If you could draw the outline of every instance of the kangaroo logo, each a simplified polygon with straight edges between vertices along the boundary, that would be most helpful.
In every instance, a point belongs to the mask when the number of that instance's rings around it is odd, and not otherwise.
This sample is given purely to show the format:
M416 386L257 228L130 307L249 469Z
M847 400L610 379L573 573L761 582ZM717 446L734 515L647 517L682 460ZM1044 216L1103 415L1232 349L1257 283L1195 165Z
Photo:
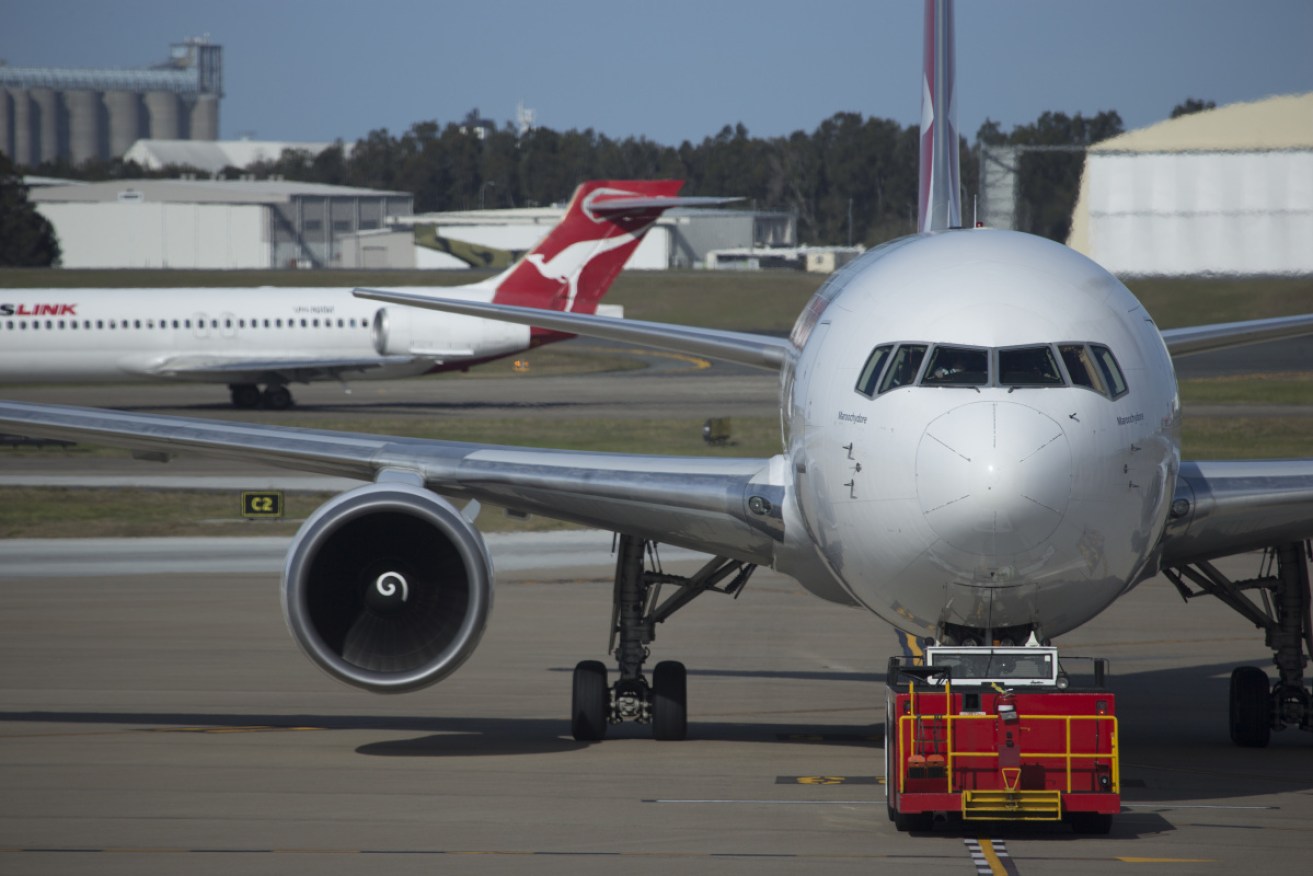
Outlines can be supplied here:
M569 245L549 259L545 259L541 253L530 253L525 258L545 279L567 283L568 291L565 310L572 312L578 289L578 281L583 270L592 259L611 251L628 245L635 240L635 234L627 232L608 238L580 241Z
M685 203L675 196L682 183L673 180L595 181L581 185L571 199L563 220L495 284L494 303L554 309L566 312L591 312L643 237L664 210Z
M568 288L564 311L573 311L578 289L578 282L583 271L592 260L607 253L630 245L639 238L646 227L620 233L613 236L581 240L570 244L549 258L538 252L530 252L524 260L532 265L544 279L567 284ZM620 189L603 187L595 189L584 196L579 209L581 214L592 223L617 228L606 216L599 213L595 205L600 198L639 197L637 193Z

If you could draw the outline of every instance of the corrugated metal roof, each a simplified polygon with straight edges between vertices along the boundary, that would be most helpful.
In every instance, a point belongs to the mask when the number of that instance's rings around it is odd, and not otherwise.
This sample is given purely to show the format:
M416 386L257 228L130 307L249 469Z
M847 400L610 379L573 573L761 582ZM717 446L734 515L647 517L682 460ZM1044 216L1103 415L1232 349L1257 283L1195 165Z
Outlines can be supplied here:
M1092 152L1258 151L1313 148L1313 92L1303 94L1272 97L1259 101L1233 104L1168 120L1103 141L1091 147Z
M295 197L380 197L411 198L411 194L406 192L369 189L290 181L152 180L119 180L87 184L35 188L29 191L29 199L35 202L106 202L120 200L126 193L138 193L140 200L157 202L206 203L284 203Z

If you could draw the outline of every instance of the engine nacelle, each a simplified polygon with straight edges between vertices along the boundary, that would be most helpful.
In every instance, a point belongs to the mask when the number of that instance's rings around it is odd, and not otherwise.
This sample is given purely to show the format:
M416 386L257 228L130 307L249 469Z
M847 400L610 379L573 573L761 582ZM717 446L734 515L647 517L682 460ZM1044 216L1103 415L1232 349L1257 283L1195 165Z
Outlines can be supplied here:
M381 355L402 355L429 356L446 359L477 358L510 354L528 348L531 330L528 326L464 315L405 307L390 307L377 310L371 326L373 347Z
M406 484L376 483L343 493L319 508L301 527L289 552L282 583L283 610L291 634L310 659L335 678L371 691L386 693L412 691L437 682L458 668L476 648L491 610L493 577L490 557L478 531L448 502L427 490Z

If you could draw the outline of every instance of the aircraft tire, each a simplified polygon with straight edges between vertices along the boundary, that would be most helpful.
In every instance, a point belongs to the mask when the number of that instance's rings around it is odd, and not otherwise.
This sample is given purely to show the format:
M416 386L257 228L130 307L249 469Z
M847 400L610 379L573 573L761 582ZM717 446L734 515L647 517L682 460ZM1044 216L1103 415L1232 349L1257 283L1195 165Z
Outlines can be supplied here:
M275 384L267 387L263 392L262 399L266 408L274 410L284 410L292 406L293 400L291 392L283 385Z
M574 668L572 692L571 727L573 738L581 742L598 742L605 737L608 723L609 693L606 667L599 661L582 661Z
M653 677L653 734L657 741L683 741L687 735L687 686L685 665L676 661L662 661L655 666Z
M231 400L234 407L245 409L251 409L257 407L261 402L261 392L256 384L235 384L230 386Z
M1230 730L1232 741L1242 747L1266 747L1270 741L1271 725L1271 685L1267 675L1260 667L1246 666L1233 669L1230 685Z

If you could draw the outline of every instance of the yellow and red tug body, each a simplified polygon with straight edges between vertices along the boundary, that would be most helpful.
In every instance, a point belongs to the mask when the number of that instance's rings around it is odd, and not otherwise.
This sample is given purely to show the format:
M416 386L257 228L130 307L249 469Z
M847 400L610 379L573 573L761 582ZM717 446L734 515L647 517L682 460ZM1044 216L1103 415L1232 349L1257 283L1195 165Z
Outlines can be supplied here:
M929 830L936 814L972 821L1043 822L1067 821L1078 832L1106 833L1121 805L1115 696L1105 688L1106 662L1095 660L1092 684L1073 688L1054 647L945 646L927 648L921 657L894 657L890 663L886 697L886 791L890 818L900 830Z

